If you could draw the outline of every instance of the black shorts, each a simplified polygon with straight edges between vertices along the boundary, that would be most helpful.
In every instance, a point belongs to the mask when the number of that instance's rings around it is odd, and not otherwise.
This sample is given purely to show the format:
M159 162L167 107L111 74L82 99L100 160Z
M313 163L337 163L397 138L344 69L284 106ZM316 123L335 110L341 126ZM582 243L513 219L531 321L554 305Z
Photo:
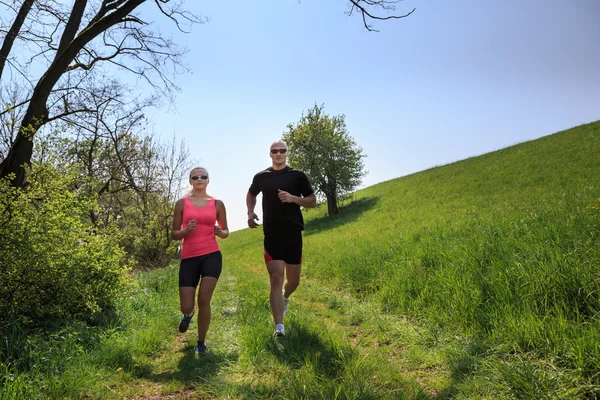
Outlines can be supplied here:
M197 287L201 277L212 277L218 279L220 276L222 269L222 255L220 251L219 251L191 258L182 259L180 263L179 276L179 287Z
M301 264L302 260L302 230L294 230L292 231L265 234L264 239L264 257L266 262L273 260L283 260L286 264L297 265Z

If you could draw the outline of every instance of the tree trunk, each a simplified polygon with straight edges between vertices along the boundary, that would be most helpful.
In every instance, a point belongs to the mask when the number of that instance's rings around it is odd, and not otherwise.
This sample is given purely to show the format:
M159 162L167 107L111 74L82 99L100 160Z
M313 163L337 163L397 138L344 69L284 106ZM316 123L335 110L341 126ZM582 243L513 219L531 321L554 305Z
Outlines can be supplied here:
M47 117L47 113L45 109L45 98L44 103L40 104L31 102L27 111L15 140L11 146L7 155L0 165L0 178L8 177L10 174L14 174L11 180L12 185L18 187L23 187L25 182L25 170L24 166L30 163L33 152L33 138L36 131L43 123L41 121Z
M7 60L10 53L15 40L20 31L23 24L34 2L33 0L25 0L21 6L15 19L11 27L6 35L2 46L0 50L0 79L1 77Z
M69 65L84 46L110 27L119 23L145 0L125 0L120 8L120 3L115 3L112 13L106 15L106 9L101 19L93 19L91 23L76 36L87 4L87 0L76 0L73 6L70 17L61 38L58 51L52 63L37 84L32 94L28 108L22 121L17 136L6 157L0 164L0 179L14 173L15 175L11 182L12 186L23 187L25 183L25 174L24 165L30 163L33 151L33 139L38 129L48 121L48 112L46 104L50 94L54 86L67 69Z
M328 207L328 215L331 216L339 213L339 210L337 202L337 194L334 192L330 193L325 193L327 201Z

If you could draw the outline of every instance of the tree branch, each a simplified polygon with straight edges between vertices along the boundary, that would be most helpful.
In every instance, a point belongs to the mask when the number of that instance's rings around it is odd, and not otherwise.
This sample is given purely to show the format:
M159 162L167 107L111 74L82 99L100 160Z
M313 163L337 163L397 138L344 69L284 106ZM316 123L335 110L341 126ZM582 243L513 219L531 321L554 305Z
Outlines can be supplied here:
M24 23L25 20L35 0L24 0L14 21L6 36L0 49L0 79L1 79L5 64L7 60L15 40Z
M377 30L372 28L367 22L367 18L375 20L384 20L405 18L412 14L416 9L416 8L403 15L390 15L382 17L372 14L366 7L378 7L384 10L391 11L395 10L395 4L398 1L376 0L349 0L352 5L348 15L352 15L353 11L357 10L361 12L361 14L365 28L369 31L379 32Z
M87 0L75 0L69 19L61 37L60 43L57 52L57 58L62 54L66 47L70 45L78 31L81 24L81 21L87 4Z

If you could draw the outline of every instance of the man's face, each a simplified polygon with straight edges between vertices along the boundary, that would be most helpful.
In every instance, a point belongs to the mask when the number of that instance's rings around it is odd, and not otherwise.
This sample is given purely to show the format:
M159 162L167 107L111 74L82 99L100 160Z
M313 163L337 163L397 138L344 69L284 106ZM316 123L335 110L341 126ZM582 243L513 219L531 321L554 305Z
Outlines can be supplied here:
M273 161L274 164L278 165L282 165L286 163L287 155L287 146L283 143L276 143L271 146L270 151L270 156Z

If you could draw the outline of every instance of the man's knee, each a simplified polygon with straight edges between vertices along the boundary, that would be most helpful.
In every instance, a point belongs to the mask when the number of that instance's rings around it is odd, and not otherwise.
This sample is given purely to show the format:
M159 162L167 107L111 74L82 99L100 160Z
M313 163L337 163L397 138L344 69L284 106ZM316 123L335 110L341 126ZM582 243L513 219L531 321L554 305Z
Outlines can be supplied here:
M284 277L283 274L276 272L270 274L270 282L271 286L279 286L283 285L283 281Z
M300 278L298 277L288 276L287 279L287 284L289 289L293 290L295 289L299 286L300 282Z

